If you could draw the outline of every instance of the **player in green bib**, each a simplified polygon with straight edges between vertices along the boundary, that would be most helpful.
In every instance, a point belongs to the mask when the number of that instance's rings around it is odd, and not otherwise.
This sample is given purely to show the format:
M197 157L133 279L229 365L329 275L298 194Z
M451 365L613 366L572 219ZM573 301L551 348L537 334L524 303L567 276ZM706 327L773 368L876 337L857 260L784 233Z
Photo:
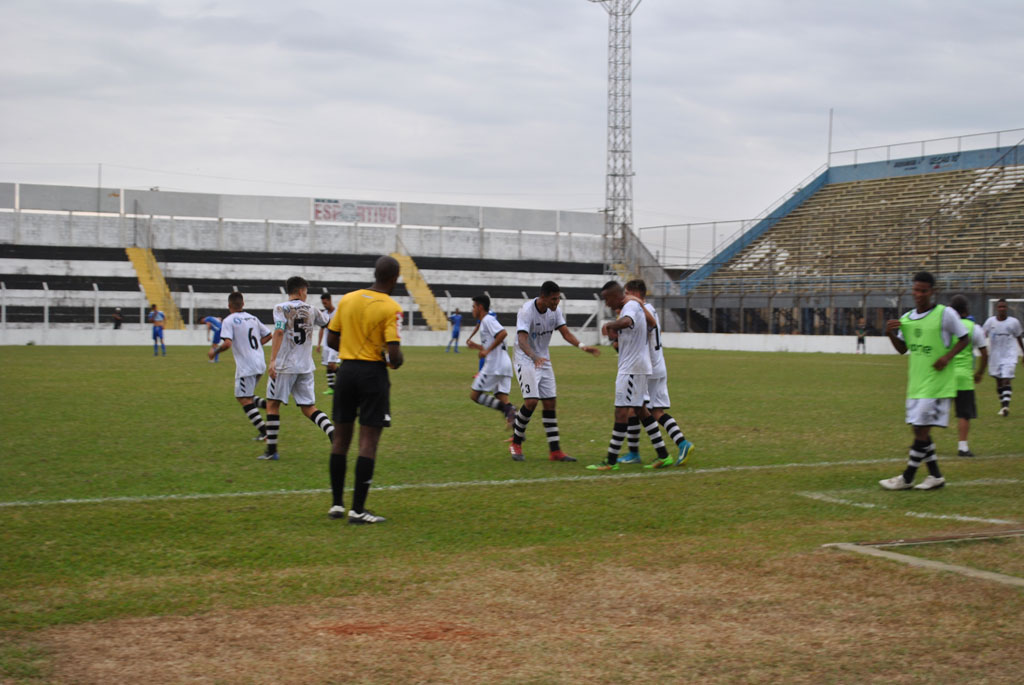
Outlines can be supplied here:
M957 294L951 300L950 306L956 310L968 332L970 343L954 359L952 363L957 376L957 393L954 405L958 426L958 457L975 457L968 444L968 434L971 419L977 418L977 411L975 395L975 384L981 381L988 361L987 339L981 326L969 319L969 304L966 296ZM974 350L979 352L980 359L976 369L974 363Z
M949 307L932 304L936 280L932 274L922 271L914 276L912 294L916 307L898 319L888 320L886 332L894 348L901 354L909 353L906 410L906 422L912 427L914 442L910 449L907 467L901 475L880 481L880 485L886 490L902 490L907 489L932 490L944 487L945 481L938 467L935 446L931 438L931 427L936 426L944 427L948 425L951 400L957 395L957 378L954 367L949 364L969 343L969 337L959 315ZM922 461L928 466L929 474L923 482L914 486L913 481Z

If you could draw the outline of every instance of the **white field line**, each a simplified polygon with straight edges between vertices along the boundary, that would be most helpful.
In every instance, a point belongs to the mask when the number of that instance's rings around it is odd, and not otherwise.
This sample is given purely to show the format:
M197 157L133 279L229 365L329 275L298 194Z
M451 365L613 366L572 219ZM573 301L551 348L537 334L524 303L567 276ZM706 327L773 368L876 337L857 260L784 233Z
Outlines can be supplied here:
M876 548L849 543L832 543L825 546L866 555L888 559L918 567L958 573L966 576L983 579L1020 587L1024 587L1024 579L997 573L925 559Z
M1017 521L976 517L953 514L936 514L908 511L903 514L910 517L945 520L952 520L968 522L978 522L998 524L1017 524ZM858 502L821 492L805 492L795 493L800 496L819 501L867 509L889 509L889 506L870 503ZM1015 484L1021 482L1016 479L979 479L970 481L956 482L954 487L991 485L998 484ZM861 490L844 490L835 492L850 493L860 493L865 491Z
M499 486L587 481L592 482L642 478L698 475L735 472L811 468L825 468L892 463L894 458L758 465L744 465L702 468L675 468L665 471L626 473L611 473L519 479L460 481L433 483L417 483L376 486L372 489L376 492L424 489L444 489L466 487ZM328 488L216 493L197 493L127 496L52 500L0 501L0 508L85 504L129 503L200 500L228 498L318 494L330 492ZM976 461L1017 458L1024 457L1023 453L974 458Z

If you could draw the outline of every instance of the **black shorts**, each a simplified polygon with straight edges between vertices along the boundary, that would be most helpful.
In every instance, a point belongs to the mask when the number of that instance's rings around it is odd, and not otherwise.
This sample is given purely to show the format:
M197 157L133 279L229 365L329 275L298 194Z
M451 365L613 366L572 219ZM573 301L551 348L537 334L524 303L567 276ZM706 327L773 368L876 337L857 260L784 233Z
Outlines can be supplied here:
M358 414L360 424L375 427L390 427L390 384L386 365L382 362L376 362L356 360L342 360L336 377L332 420L335 424L352 423Z
M974 390L959 390L955 399L955 416L958 418L973 419L977 418L977 411Z

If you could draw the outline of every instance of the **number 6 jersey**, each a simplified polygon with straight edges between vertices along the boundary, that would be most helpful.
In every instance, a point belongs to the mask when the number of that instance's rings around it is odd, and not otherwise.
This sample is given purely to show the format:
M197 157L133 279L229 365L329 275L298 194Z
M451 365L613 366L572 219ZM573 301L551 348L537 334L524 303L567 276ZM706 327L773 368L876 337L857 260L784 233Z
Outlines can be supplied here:
M263 374L266 370L266 362L260 339L270 334L270 330L256 317L243 311L229 314L221 323L221 338L232 341L232 351L236 365L236 378L258 375Z
M315 326L326 326L329 320L325 313L301 300L293 300L275 306L273 313L275 330L282 330L284 335L276 357L276 372L281 373L313 373L316 368L312 355Z

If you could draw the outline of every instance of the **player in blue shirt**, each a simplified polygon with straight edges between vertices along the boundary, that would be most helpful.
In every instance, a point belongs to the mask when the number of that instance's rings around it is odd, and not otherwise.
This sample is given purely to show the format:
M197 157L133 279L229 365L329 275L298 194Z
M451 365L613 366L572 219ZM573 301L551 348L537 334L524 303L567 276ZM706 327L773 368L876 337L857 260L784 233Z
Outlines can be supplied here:
M158 309L156 303L153 303L146 319L153 324L153 329L152 334L154 349L154 356L158 355L158 340L159 342L159 348L162 352L163 356L166 356L166 348L164 342L164 326L166 319L165 313Z
M212 316L207 316L200 321L206 325L208 333L212 332L212 338L211 349L215 348L221 343L221 334L222 322L220 318ZM219 353L215 351L213 358L209 361L214 362L218 361Z
M458 345L458 340L460 329L462 316L457 308L453 314L447 318L452 323L451 335L451 339L446 347L446 352L448 352L454 342L455 345L454 352L459 354Z

